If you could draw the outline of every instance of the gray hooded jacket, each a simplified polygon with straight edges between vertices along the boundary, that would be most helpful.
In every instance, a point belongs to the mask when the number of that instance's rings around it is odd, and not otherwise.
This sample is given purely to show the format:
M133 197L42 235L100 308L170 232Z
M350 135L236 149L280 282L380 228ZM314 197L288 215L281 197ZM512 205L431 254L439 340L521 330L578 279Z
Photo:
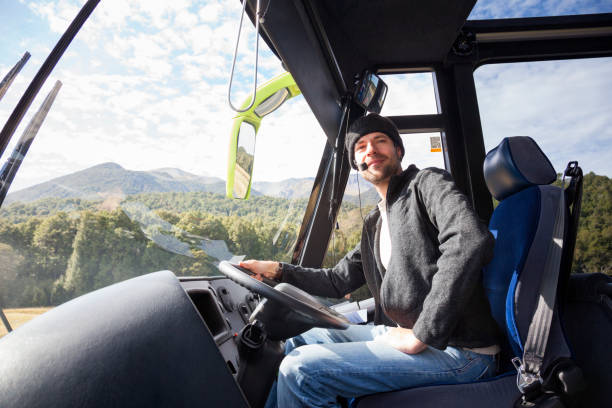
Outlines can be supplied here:
M412 165L400 174L391 178L386 198L388 219L392 249L387 271L382 265L379 256L380 213L377 207L365 217L361 242L332 269L316 269L282 264L282 281L292 284L314 295L339 298L367 283L375 301L375 323L412 328L417 338L432 347L443 349L448 345L459 347L486 347L498 343L498 328L492 316L482 283L482 267L492 259L494 239L474 212L466 197L459 191L446 171L434 168L420 170Z

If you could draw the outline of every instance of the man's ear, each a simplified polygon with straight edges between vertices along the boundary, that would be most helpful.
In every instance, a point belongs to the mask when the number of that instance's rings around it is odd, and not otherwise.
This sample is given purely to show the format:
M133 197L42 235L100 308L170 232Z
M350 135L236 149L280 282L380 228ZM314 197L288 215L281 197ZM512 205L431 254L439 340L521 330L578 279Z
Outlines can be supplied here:
M402 149L398 146L396 146L397 156L399 157L400 161L403 159Z

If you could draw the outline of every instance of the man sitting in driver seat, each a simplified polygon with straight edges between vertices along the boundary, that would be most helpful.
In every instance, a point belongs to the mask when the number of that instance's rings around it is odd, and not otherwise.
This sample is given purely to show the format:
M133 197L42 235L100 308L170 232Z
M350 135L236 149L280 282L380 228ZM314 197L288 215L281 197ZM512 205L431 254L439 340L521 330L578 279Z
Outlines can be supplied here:
M381 199L376 208L366 216L360 243L332 269L315 269L269 261L250 260L240 264L255 273L258 279L265 277L294 285L314 295L339 298L367 283L375 301L375 325L354 325L345 330L315 328L286 341L286 355L280 366L277 384L270 393L267 406L292 407L338 407L337 396L348 398L429 384L445 384L469 382L494 375L495 357L499 350L497 326L492 317L482 283L482 268L493 256L494 239L474 212L467 199L457 188L447 172L436 168L418 169L413 165L402 171L401 160L405 151L398 130L390 120L376 113L355 120L345 137L352 168L361 167L360 174L374 185Z

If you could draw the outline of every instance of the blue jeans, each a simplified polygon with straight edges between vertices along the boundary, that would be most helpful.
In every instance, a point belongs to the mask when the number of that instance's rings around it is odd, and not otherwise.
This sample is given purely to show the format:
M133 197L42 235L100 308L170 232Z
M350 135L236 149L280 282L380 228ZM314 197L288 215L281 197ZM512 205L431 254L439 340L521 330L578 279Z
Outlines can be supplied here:
M352 325L346 330L323 329L315 328L286 341L285 350L286 356L281 362L277 382L272 388L265 408L277 407L340 407L336 397L351 398L376 393L432 384L445 384L469 382L495 375L495 356L484 355L453 347L440 350L430 347L418 354L411 355L403 353L380 341L374 341L375 337L386 332L390 327L379 325Z

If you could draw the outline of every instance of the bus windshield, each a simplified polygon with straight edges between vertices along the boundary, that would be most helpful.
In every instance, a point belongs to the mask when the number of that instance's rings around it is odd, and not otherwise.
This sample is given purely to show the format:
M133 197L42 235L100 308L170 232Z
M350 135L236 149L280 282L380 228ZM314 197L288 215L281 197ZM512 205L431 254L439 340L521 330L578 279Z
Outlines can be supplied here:
M157 270L170 270L178 276L218 276L218 261L251 258L290 261L298 232L326 142L325 137L302 96L296 96L265 117L257 135L257 157L253 164L254 181L248 201L226 198L225 191L228 145L233 113L227 106L227 74L241 6L239 1L228 4L207 3L188 7L166 2L160 9L136 2L117 12L112 2L101 2L59 63L22 122L2 160L7 158L56 78L64 83L25 159L0 210L0 307L10 308L48 308L113 283ZM0 20L14 41L0 43L0 71L4 76L27 49L33 55L0 102L0 117L5 121L44 59L78 11L77 2L63 2L43 8L42 4L15 2L4 7ZM232 99L248 98L252 59L239 57ZM259 84L283 72L279 60L260 42ZM246 34L238 55L248 54L254 38L253 28L245 26Z

